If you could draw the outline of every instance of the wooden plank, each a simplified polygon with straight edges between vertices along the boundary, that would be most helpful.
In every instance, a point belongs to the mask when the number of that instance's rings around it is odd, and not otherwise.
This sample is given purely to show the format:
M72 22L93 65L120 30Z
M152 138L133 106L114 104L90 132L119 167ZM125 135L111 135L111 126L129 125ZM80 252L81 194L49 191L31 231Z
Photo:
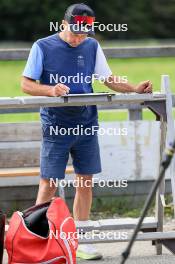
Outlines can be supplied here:
M7 107L12 108L10 107L14 108L15 106L15 108L20 107L22 102L21 101L21 100L17 98L7 97L0 97L0 106L2 107L9 108Z
M164 217L164 208L162 203L161 196L165 194L165 179L164 177L160 184L157 191L156 198L156 216L158 223L157 230L158 232L162 232L163 231ZM162 160L165 147L166 139L166 124L162 119L161 121L161 125L160 130L161 128L160 148L160 162L159 162L160 164ZM160 241L156 241L156 245L157 255L161 255L162 253L162 243L161 245ZM160 173L160 168L159 171ZM159 173L158 174L159 176Z
M76 227L81 230L83 229L86 233L86 231L97 230L114 230L129 229L134 229L138 221L138 218L125 218L123 219L104 219L96 221L89 221L89 223L84 225L83 224L78 222L76 223ZM142 227L143 229L150 228L157 228L157 220L153 217L146 217L143 222Z
M16 168L4 169L0 169L0 177L18 177L23 176L21 177L26 176L39 176L40 172L40 168L38 167L31 167L29 168ZM66 169L65 174L70 174L74 173L74 169L73 166L67 166Z
M126 93L100 93L92 93L88 94L72 94L60 97L51 97L53 98L40 96L34 97L30 96L22 97L16 97L21 100L21 104L32 107L41 106L73 106L89 105L98 104L102 104L100 105L107 104L120 103L124 103L128 102L132 104L139 103L144 103L145 99L147 101L155 101L164 99L165 101L165 95L156 93L157 94L148 94Z
M170 84L170 79L168 75L162 75L162 82L163 92L166 93L166 103L167 121L167 129L166 146L167 146L171 143L172 143L175 138L175 129L174 125L173 108L172 96ZM173 201L174 207L174 217L175 215L175 157L173 157L173 159L166 173L166 177L170 176L171 180L172 188Z
M144 105L134 104L136 105L124 104L114 104L110 105L99 105L97 106L98 110L106 110L123 109L133 109L134 106L134 109L141 110L144 108L146 108L146 106ZM25 113L32 113L37 112L38 114L40 109L36 107L37 108L21 108L5 109L0 109L0 114L8 114Z
M4 169L0 169L0 177L11 177L28 176L39 176L40 172L40 168L38 167L32 167L30 168L14 168Z
M39 113L40 108L39 110L39 108L31 108L33 109L29 108L23 108L25 109L21 108L14 108L12 109L0 109L0 114L9 114L24 113Z
M138 109L129 109L128 114L129 114L128 119L131 121L138 120L142 120L142 110Z
M124 103L120 104L104 105L98 105L98 110L104 110L121 109L129 109L133 110L133 107L136 110L142 110L142 109L147 107L144 105L135 104L131 105L129 103L127 104L123 104ZM12 113L28 113L39 112L39 108L14 108L12 109L0 109L0 114ZM175 107L175 96L173 93L172 98L173 107ZM154 95L155 97L155 92Z
M118 93L114 94L106 94L93 93L89 94L82 94L70 95L59 97L51 97L37 96L15 97L14 99L20 100L19 108L30 108L28 107L35 108L41 106L50 107L73 106L92 105L96 104L97 105L106 105L127 103L132 104L142 104L146 101L161 101L166 99L165 95L160 93L148 94L127 93L123 94ZM1 98L0 104L0 108L15 108L17 107L14 102L14 104L9 104L7 100L5 98Z
M40 148L41 142L39 141L30 141L26 142L1 142L0 147L0 168L5 168L24 167L34 167L39 166L40 158L39 159L40 153Z
M159 159L159 153L160 135L159 137L160 129L160 122L151 121L147 121L128 121L100 122L100 128L107 132L109 127L117 132L110 135L106 133L99 133L99 141L101 156L102 168L102 172L94 177L105 180L119 180L119 181L127 179L128 180L141 180L155 179L158 173ZM128 185L127 188L124 188L127 195ZM116 192L118 192L120 188L116 188ZM103 193L103 188L101 188L101 193ZM122 131L126 131L126 133L121 133Z
M152 57L170 57L175 56L175 46L159 46L161 47L155 46L151 46L149 47L128 47L116 48L118 47L112 48L103 48L105 54L107 58L133 58Z
M29 54L30 49L26 48L21 48L19 49L0 49L0 60L26 60Z
M170 57L175 56L175 47L171 45L172 46L166 45L168 46L163 46L157 47L159 46L141 47L118 47L112 48L104 47L103 50L107 58L132 58L153 57ZM28 48L21 48L19 49L0 49L0 60L26 60L29 54L30 49Z
M93 238L89 235L85 238L82 238L80 235L79 242L80 244L93 243L105 243L122 242L126 242L130 241L131 235L131 233L127 232L122 234L122 233L119 232L114 235L115 234L110 234L109 238L106 233L106 237L104 239L104 232L101 237L100 239L100 234L95 234ZM148 241L165 240L172 240L172 243L175 243L174 241L175 239L175 231L170 231L166 232L153 232L143 233L139 233L136 239L136 241ZM113 235L113 238L110 237L112 237Z
M21 141L19 142L28 141L40 141L41 139L41 123L39 122L27 122L25 123L0 123L0 142L16 142Z
M30 167L39 167L40 163L40 150L41 142L39 141L25 141L23 142L1 142L0 145L0 168L11 168ZM69 156L68 164L71 164L72 160Z
M158 232L162 232L163 231L164 217L164 208L163 206L161 197L164 196L165 192L165 178L163 178L158 188L156 195L156 210L155 212L158 223L157 230ZM164 151L166 144L166 140L167 124L164 122L162 117L161 116L160 125L160 152L159 164L160 166L163 156ZM156 247L157 255L161 255L162 253L162 243L161 245L160 241L156 241ZM164 84L163 79L161 79L161 92L164 93L165 93ZM158 176L160 171L160 167L159 165L159 169Z

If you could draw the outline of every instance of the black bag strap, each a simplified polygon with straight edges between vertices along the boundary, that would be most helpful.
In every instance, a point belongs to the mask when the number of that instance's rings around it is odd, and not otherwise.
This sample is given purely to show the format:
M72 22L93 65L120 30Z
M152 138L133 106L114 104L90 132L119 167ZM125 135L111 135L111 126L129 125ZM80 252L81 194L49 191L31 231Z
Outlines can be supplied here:
M23 211L22 212L23 219L24 218L28 216L38 210L43 208L47 208L47 210L51 202L47 202L45 203L44 203L37 205L31 207Z

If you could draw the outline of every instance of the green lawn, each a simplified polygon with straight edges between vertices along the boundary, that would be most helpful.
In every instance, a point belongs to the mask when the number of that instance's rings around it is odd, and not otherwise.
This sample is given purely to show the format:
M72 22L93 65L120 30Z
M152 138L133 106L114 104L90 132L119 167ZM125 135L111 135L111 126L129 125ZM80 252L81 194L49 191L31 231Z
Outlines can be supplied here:
M135 84L143 80L149 79L153 82L154 91L160 91L160 74L166 74L170 75L171 81L171 87L173 92L175 93L175 58L137 58L135 59L109 59L108 61L111 68L114 74L122 76L126 76L131 83ZM22 72L25 65L25 61L0 61L0 96L10 96L10 97L23 95L20 89L20 77ZM27 121L38 120L39 116L38 114L14 114L9 115L0 115L0 122L6 122ZM127 111L110 111L110 113L105 111L100 111L99 116L100 121L103 120L120 120L127 119ZM107 88L101 84L96 81L94 84L94 89L96 92L105 91L111 91ZM146 111L144 114L144 118L152 119L153 115Z

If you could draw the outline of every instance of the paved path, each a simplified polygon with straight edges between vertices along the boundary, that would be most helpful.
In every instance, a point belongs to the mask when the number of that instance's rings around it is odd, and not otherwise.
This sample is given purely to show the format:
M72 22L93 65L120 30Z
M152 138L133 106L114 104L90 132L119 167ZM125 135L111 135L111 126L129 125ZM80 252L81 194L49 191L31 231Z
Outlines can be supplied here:
M142 241L138 242L135 242L133 247L132 250L131 255L126 264L175 264L175 255L174 255L163 246L163 255L159 256L156 256L156 252L155 247L154 245L153 247L151 241ZM116 243L102 243L96 244L97 249L98 251L103 253L104 258L102 260L94 261L85 261L77 259L77 264L115 264L120 264L121 257L120 257L122 253L125 249L127 245L127 242L120 242ZM175 219L168 221L167 221L164 227L164 230L167 231L175 230ZM7 264L8 263L7 259L7 255L5 251L4 253L4 259L3 264Z
M175 264L175 256L174 256L167 250L163 247L163 255L161 256L156 256L155 248L156 247L152 246L151 242L136 242L134 245L131 256L127 262L126 264ZM104 259L99 261L89 261L77 260L77 264L96 264L94 263L101 264L119 264L120 262L120 257L127 244L127 243L123 242L121 243L108 243L98 244L96 245L97 249L101 252L103 252ZM3 264L7 264L7 256L5 252Z
M152 246L151 242L136 242L133 247L133 249L131 253L131 256L126 263L127 264L148 264L159 264L157 263L164 264L175 264L175 256L172 255L167 249L163 247L163 255L161 256L156 256L155 246ZM121 259L121 253L125 250L127 243L121 242L123 243L114 243L98 244L97 247L99 251L103 252L104 258L103 260L99 261L86 261L78 260L78 264L92 264L96 263L103 264L115 264L113 263L119 264Z
M133 257L129 259L126 263L127 264L174 264L175 262L175 257L171 256L148 256L150 257L146 256L148 257ZM78 264L82 263L83 264L93 264L97 263L102 264L120 264L120 260L117 258L107 258L99 262L95 261L81 261L76 264Z

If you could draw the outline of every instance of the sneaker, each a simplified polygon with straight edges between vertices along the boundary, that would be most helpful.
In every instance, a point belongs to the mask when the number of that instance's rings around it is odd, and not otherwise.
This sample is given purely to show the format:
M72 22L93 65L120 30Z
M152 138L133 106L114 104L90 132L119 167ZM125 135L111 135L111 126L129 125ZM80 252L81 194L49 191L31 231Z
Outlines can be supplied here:
M76 257L79 258L86 260L95 260L102 259L102 257L103 257L101 253L97 252L97 251L94 245L88 244L82 244L80 245L79 245L77 250Z

